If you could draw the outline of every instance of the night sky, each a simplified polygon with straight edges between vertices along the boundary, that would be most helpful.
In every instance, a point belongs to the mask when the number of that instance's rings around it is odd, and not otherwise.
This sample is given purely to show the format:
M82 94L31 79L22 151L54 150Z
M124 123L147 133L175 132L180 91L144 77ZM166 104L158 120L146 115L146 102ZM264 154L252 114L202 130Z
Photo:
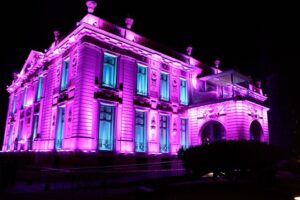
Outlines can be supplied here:
M296 86L299 79L296 71L299 70L299 34L296 30L299 26L297 6L273 2L269 4L239 1L239 3L226 1L222 2L186 0L182 2L165 0L139 1L131 0L99 0L95 15L118 25L124 26L124 18L129 15L135 19L133 31L176 50L184 53L187 45L194 46L193 56L210 65L217 59L222 60L221 69L225 70L232 68L252 77L254 81L261 80L264 88L269 97L267 104L271 108L270 115L270 122L271 142L295 148L300 147L299 118L299 111L300 103ZM53 29L59 29L64 36L70 32L87 12L84 0L28 0L24 1L11 1L1 2L0 10L1 20L1 44L2 50L0 62L1 66L0 97L1 101L0 114L0 145L2 141L7 113L8 94L5 87L12 82L12 73L20 71L31 49L42 51L48 48L53 40Z

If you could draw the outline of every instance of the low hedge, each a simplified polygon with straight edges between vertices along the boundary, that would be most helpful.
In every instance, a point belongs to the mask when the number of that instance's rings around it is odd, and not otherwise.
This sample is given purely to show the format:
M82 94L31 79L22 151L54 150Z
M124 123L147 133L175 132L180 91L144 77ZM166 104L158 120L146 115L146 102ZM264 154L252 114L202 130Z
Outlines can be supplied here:
M246 173L249 175L256 175L256 177L267 178L274 177L276 172L276 164L280 159L280 150L271 145L254 141L218 141L208 145L195 146L185 150L181 149L178 153L179 158L182 159L185 168L192 173L199 175L203 175L209 172L214 172L214 175L220 174L224 174L230 177L234 174L239 174Z

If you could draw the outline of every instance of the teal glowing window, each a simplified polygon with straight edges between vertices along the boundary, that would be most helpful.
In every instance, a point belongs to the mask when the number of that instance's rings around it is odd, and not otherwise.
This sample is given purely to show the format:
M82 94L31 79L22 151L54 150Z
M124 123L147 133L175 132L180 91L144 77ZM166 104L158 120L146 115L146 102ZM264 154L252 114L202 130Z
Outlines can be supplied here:
M146 66L138 65L137 74L137 94L145 96L147 96L148 86L147 79L148 75L147 77L147 71L148 71Z
M146 137L147 133L146 129L147 125L146 125L147 123L146 112L136 110L135 115L135 151L138 152L146 152L146 142L147 138Z
M27 103L27 95L28 89L26 86L24 90L23 97L22 108L25 108Z
M103 67L102 82L102 86L108 87L111 88L115 88L116 86L116 75L117 61L117 57L113 55L105 53L104 56Z
M16 104L17 96L14 96L13 99L11 112L14 114L16 111Z
M163 100L169 101L169 75L164 73L161 73L160 78L160 99Z
M104 104L100 104L100 112L99 131L99 140L98 147L99 145L99 150L110 151L114 150L113 149L114 143L114 110L115 110L113 106L106 105Z
M180 103L184 105L187 105L188 103L188 92L187 81L184 79L180 79Z
M168 153L169 151L169 138L168 134L169 124L169 117L166 115L160 115L160 152L163 153Z
M68 85L68 80L69 66L70 62L69 58L68 58L64 60L62 68L61 80L60 89L62 91L66 90Z
M188 119L181 119L180 128L180 143L181 145L184 149L188 148Z
M39 77L38 82L38 84L36 92L36 102L39 102L41 98L42 93L43 81L43 77Z
M21 141L23 138L23 132L22 134L23 128L23 120L20 120L18 128L18 141Z
M65 122L64 124L65 112L65 107L63 106L64 107L60 107L58 108L57 125L56 131L55 144L55 149L58 150L62 149L62 145L64 134L64 128Z

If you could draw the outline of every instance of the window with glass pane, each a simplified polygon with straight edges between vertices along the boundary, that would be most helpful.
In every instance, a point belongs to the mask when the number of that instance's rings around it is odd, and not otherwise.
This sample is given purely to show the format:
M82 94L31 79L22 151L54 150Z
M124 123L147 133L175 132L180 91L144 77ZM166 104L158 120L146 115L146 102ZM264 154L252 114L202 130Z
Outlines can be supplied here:
M58 110L57 127L55 141L55 149L58 150L62 148L62 143L64 135L64 121L65 111L65 107L59 107Z
M16 112L16 102L17 96L14 96L13 99L11 111L13 114Z
M38 130L38 126L39 116L38 114L34 114L33 123L32 138L34 140L36 138Z
M135 148L136 152L146 152L146 112L140 111L136 111L135 116Z
M104 56L103 67L102 82L102 86L108 87L111 88L115 88L116 86L116 75L117 61L117 57L113 55L105 53Z
M112 151L113 149L114 141L114 107L112 106L101 104L100 105L100 112L99 131L99 150Z
M10 151L11 146L11 142L13 131L13 127L14 129L13 125L10 125L7 142L7 151Z
M169 75L164 73L161 73L160 80L160 98L163 100L169 101Z
M23 127L23 120L20 120L18 128L18 141L21 141L23 138L23 133L22 135Z
M182 147L186 149L187 147L188 149L188 119L181 119L180 134L180 142Z
M37 90L36 91L36 102L39 102L41 98L42 92L43 81L43 77L39 77Z
M23 97L22 108L25 108L27 103L27 93L28 89L26 86L24 90Z
M146 66L138 65L137 74L137 94L145 96L147 96L147 86L148 88L147 79L147 68Z
M163 153L168 153L169 151L169 138L168 134L169 124L169 120L167 115L161 115L160 118L160 152Z
M69 65L70 61L68 57L67 59L64 60L62 69L61 80L60 90L63 91L67 89L68 83L68 79Z
M187 81L184 79L180 79L180 103L184 105L187 105L188 103L188 94Z

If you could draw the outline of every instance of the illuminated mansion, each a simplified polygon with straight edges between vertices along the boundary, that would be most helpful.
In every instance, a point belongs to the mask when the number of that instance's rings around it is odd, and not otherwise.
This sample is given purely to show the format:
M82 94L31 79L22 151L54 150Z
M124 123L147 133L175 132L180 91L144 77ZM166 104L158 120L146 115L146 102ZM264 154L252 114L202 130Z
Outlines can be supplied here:
M131 31L131 27L134 22L132 18L125 18L125 29L112 24L92 14L97 4L93 1L87 1L89 13L78 23L76 28L67 37L59 38L59 32L55 30L55 40L46 52L31 51L20 73L16 74L12 83L7 89L10 94L8 112L2 151L97 151L101 152L108 151L115 153L176 154L179 149L201 144L207 144L219 140L256 140L268 143L269 137L267 113L269 109L264 106L264 101L268 98L263 94L260 84L253 85L248 77L232 70L222 72L219 68L219 61L215 62L214 66L210 67L192 57L192 47L187 48L186 54L174 52Z

